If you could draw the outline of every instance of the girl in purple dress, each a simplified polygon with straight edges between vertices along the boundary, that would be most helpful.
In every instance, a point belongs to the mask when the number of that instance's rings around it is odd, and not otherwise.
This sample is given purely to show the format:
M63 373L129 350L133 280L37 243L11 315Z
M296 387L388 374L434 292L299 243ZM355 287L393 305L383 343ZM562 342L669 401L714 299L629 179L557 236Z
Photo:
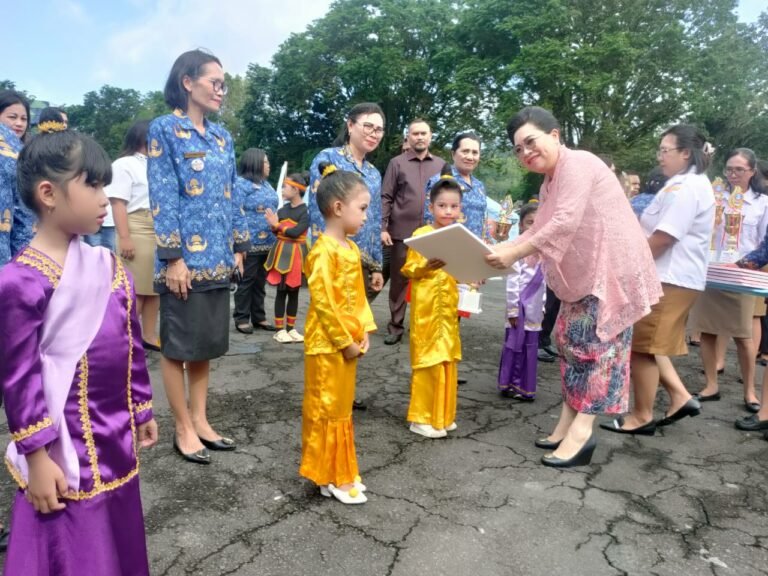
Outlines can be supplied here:
M509 320L499 368L498 387L502 394L523 401L534 401L536 392L538 340L544 314L544 301L546 290L541 264L537 255L513 263L514 272L507 277L507 312ZM533 225L538 204L530 202L520 210L520 233L522 234Z
M18 188L21 198L39 217L38 231L31 243L0 271L0 299L4 304L4 314L0 316L0 382L12 441L5 456L8 467L20 489L13 504L11 533L4 574L34 576L92 574L135 576L149 574L138 474L138 449L155 444L158 430L152 414L151 389L143 350L132 279L107 249L87 247L77 237L98 231L107 213L108 200L102 188L111 181L111 160L95 141L74 131L40 133L24 148L18 159Z

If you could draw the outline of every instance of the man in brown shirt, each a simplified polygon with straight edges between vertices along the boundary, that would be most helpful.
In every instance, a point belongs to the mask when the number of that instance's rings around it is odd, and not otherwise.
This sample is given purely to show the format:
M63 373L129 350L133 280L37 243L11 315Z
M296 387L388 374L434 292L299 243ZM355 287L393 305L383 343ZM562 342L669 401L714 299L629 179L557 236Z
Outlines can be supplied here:
M432 176L439 174L445 163L441 158L432 155L429 151L432 135L431 129L428 123L419 118L411 122L408 128L407 141L411 148L390 161L382 183L382 242L390 251L390 284L389 299L391 318L388 327L389 334L385 339L385 344L392 345L400 341L404 330L403 324L406 310L405 296L408 280L399 272L405 263L407 248L403 241L411 236L414 230L423 225L424 206L426 195L426 183Z

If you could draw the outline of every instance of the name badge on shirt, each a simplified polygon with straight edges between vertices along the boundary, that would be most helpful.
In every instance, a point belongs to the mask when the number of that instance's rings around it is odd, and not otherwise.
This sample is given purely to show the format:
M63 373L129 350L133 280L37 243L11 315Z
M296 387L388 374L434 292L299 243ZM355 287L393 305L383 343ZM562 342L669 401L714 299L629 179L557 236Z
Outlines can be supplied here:
M193 159L190 165L193 171L197 172L201 172L205 167L205 163L203 159L206 155L206 152L190 152L184 153L184 159Z

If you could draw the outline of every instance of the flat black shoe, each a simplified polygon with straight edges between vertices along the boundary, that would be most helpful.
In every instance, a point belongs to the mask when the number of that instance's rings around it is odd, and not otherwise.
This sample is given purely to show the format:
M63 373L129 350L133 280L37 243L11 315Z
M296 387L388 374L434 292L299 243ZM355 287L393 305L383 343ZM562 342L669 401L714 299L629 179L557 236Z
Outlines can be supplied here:
M744 403L745 405L745 409L749 412L754 414L759 412L761 405L759 402L747 402L745 399Z
M762 359L764 358L757 357L756 360L756 364L757 364L764 367L768 366L768 360Z
M735 420L735 427L740 430L745 431L759 431L768 430L768 420L759 420L756 414Z
M537 356L538 361L548 363L554 363L556 358L556 357L552 355L544 349L542 348L538 349Z
M384 344L390 346L399 343L402 339L402 334L388 334L385 338L384 340Z
M210 455L205 447L204 448L196 452L188 454L183 453L179 447L176 439L174 436L173 445L176 452L186 461L192 463L204 465L209 465L211 462Z
M237 447L235 441L229 438L222 437L222 439L210 441L198 436L200 440L207 449L215 451L234 451Z
M161 350L159 345L153 344L144 340L142 340L142 344L144 349L147 350L158 352Z
M535 398L536 397L528 397L518 393L516 393L511 396L511 398L520 402L528 403L533 402L534 402Z
M353 410L356 410L363 411L367 410L367 406L363 401L355 400L353 402Z
M253 327L258 329L270 332L275 332L278 330L275 326L268 323L257 323L253 325Z
M463 378L459 377L458 379L457 377L457 384L460 385L466 384L469 381L465 378Z
M721 395L718 391L716 393L709 395L694 394L694 398L695 398L701 402L717 401L721 401Z
M698 416L701 412L701 406L699 401L695 398L691 398L679 409L673 414L664 417L664 418L656 422L657 427L661 427L669 425L687 416L692 417Z
M254 329L253 328L250 324L246 325L237 325L237 323L235 327L238 332L249 335L254 333Z
M723 375L725 371L725 367L721 369L717 370L717 375ZM705 374L706 373L704 369L701 369L700 372L701 374Z
M3 553L7 551L10 533L8 529L4 527L0 532L0 553Z
M768 433L767 431L764 435L764 438L767 442L768 440Z
M626 429L622 428L624 421L623 417L619 417L609 422L604 422L599 425L602 429L621 434L654 436L656 429L656 422L652 420L644 425L633 429Z
M688 339L687 344L692 347L700 347L700 341L691 339Z
M562 441L552 442L548 440L545 436L544 438L540 438L535 440L534 445L538 448L552 450L554 451L558 448Z
M554 357L559 357L559 353L557 349L551 344L549 345L543 346L541 349L543 350Z
M541 460L542 464L546 466L558 468L568 468L578 466L582 466L590 464L597 442L596 437L593 433L578 452L571 459L561 459L556 457L551 454L544 455Z

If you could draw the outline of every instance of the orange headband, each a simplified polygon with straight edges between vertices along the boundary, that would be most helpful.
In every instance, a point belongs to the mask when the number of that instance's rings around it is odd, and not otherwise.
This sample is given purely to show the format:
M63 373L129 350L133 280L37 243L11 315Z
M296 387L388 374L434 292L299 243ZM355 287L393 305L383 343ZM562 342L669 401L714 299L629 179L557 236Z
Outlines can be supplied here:
M306 191L307 187L307 186L286 178L283 183L294 187L301 191Z

